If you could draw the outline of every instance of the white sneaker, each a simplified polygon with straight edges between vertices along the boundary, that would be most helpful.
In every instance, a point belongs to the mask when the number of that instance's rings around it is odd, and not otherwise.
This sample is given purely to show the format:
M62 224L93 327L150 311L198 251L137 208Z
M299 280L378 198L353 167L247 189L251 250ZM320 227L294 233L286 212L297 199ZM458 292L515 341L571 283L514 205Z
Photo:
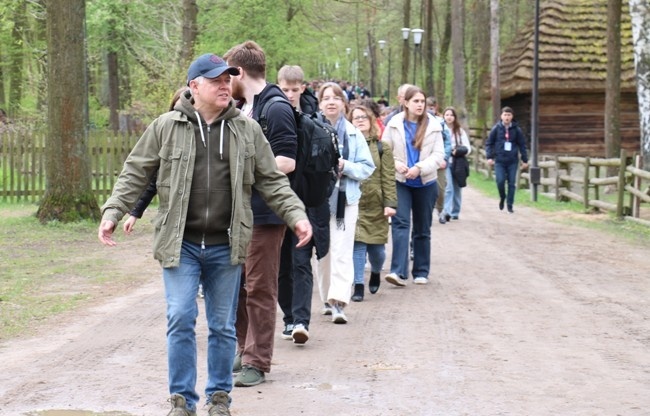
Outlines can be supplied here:
M332 307L329 303L325 303L323 309L321 310L321 314L327 316L332 315Z
M336 324L346 324L348 321L346 316L343 311L343 307L337 302L332 305L332 322Z
M293 342L296 344L305 344L309 338L309 333L308 331L303 324L298 324L294 326L292 333Z
M428 278L424 277L415 277L414 280L414 284L423 285L427 284L428 282Z
M387 282L399 287L403 287L407 285L406 284L405 280L400 278L397 274L394 273L390 273L385 276L385 279Z

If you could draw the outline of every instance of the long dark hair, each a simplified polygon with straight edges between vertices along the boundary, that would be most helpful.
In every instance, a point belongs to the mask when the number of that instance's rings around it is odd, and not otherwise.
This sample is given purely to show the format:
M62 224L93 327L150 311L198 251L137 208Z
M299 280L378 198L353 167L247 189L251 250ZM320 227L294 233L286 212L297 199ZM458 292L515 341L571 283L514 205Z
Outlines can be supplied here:
M457 112L456 111L454 107L449 106L445 108L442 114L444 115L447 111L451 111L454 117L454 120L452 124L451 130L454 137L460 137L461 131L461 126L458 120Z
M428 114L425 107L422 115L416 117L417 128L413 143L414 147L419 150L421 150L429 120L428 119ZM404 101L410 101L417 93L422 94L423 98L426 98L424 91L420 88L416 86L410 86L406 91L404 95ZM404 109L406 114L406 118L408 119L409 113L408 107L405 104Z

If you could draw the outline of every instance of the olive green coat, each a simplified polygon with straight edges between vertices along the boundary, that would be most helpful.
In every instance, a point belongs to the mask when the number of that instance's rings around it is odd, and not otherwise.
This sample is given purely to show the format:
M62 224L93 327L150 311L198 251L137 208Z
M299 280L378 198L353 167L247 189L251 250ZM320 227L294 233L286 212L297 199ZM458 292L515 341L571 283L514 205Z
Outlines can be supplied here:
M361 183L361 198L359 202L359 213L355 235L355 240L369 244L386 244L388 240L389 225L388 220L384 215L384 207L397 208L397 202L395 175L395 165L392 150L386 144L382 144L382 155L379 154L377 137L366 139L376 168L371 176Z

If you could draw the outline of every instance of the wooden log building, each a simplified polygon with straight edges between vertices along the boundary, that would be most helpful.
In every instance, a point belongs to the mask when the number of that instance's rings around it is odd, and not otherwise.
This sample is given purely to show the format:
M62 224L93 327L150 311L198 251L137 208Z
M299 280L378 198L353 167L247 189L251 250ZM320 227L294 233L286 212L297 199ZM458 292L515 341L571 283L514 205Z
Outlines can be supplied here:
M539 117L538 146L540 155L550 154L605 157L605 138L604 123L607 52L607 0L551 0L541 2L540 8L538 113ZM500 68L501 98L502 106L511 106L515 112L515 117L529 139L530 131L534 46L534 23L521 30L516 40L501 57ZM621 147L631 152L638 152L640 148L640 132L633 52L631 23L627 2L624 2L621 26L621 100L620 105Z

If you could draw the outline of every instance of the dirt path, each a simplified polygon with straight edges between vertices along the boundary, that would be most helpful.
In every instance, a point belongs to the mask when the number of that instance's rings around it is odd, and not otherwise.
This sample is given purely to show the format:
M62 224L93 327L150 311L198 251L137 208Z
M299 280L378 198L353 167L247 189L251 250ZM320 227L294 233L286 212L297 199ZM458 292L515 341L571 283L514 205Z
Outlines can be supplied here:
M334 325L318 313L320 303L315 293L310 340L303 348L277 337L273 369L262 386L233 390L233 415L248 415L650 415L650 246L640 247L602 233L555 222L532 209L516 207L516 215L499 212L495 202L467 188L461 220L444 226L434 224L432 255L434 266L430 284L399 289L383 284L378 293L348 307L349 325ZM164 300L156 264L149 258L133 269L133 273L153 273L151 281L123 296L117 296L45 327L37 337L0 343L0 415L136 415L164 415L168 412L166 377ZM200 359L204 359L205 323L199 318ZM203 389L205 363L201 360L198 390ZM139 250L151 252L146 238L139 243ZM112 253L120 259L120 250L138 250L134 244Z

